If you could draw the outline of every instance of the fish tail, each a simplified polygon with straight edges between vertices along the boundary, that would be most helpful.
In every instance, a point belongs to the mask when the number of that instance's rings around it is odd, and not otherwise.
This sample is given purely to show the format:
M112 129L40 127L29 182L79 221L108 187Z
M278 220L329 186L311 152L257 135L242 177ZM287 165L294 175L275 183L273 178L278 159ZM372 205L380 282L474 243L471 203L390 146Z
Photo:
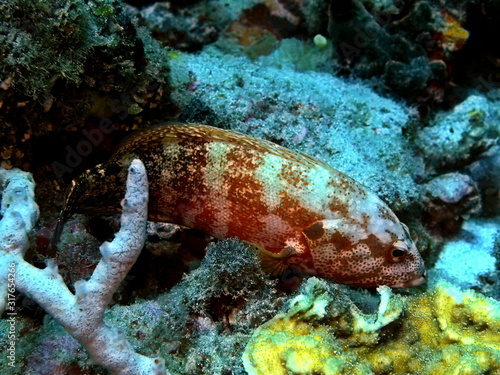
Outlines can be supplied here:
M55 255L60 238L66 221L73 213L76 208L76 200L74 192L75 192L75 187L81 186L81 178L78 178L71 181L71 184L66 191L65 196L64 205L61 211L57 220L56 226L49 242L47 250L49 255Z

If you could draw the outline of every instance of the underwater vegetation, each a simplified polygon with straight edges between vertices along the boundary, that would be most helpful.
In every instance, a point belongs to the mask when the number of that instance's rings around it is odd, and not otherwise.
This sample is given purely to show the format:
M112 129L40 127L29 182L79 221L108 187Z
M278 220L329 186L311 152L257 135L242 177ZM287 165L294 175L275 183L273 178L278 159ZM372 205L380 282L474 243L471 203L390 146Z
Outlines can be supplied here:
M0 373L7 375L100 374L239 375L252 374L500 375L500 80L498 43L488 42L500 32L500 3L491 1L379 0L200 0L156 2L148 0L5 0L0 5L0 307L6 311L0 320ZM288 156L298 151L322 161L372 190L398 216L424 259L428 283L408 289L359 289L288 269L280 276L265 272L259 250L237 238L217 240L203 232L166 222L144 221L145 197L163 194L157 182L171 170L189 163L190 176L196 176L207 164L185 148L165 167L148 174L149 188L134 162L133 182L124 201L129 153L120 154L119 169L106 169L117 182L99 188L82 185L75 199L98 198L105 204L67 218L57 247L49 246L64 203L64 192L78 175L110 160L111 151L129 132L166 122L205 124L278 144ZM242 214L239 236L258 226ZM135 200L143 216L130 222L129 204ZM145 154L158 161L166 158L160 149ZM105 211L122 203L126 208L121 214ZM248 203L246 195L234 193L235 201ZM246 192L259 193L255 185L243 184ZM318 226L311 226L310 236L321 234ZM266 228L266 240L273 240L273 229ZM203 204L208 218L214 205ZM180 181L172 193L186 188ZM266 187L281 180L268 178Z

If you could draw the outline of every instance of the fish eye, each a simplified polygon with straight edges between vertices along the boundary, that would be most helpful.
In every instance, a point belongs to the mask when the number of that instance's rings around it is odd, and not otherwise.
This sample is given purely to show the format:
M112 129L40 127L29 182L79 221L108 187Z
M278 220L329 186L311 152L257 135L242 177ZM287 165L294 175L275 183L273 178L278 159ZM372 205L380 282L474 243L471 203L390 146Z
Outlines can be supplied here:
M397 248L392 250L392 256L396 258L398 258L406 254L406 251L405 251Z
M402 261L405 257L405 256L408 252L408 250L405 244L400 241L394 241L387 249L387 258L389 262L396 263Z

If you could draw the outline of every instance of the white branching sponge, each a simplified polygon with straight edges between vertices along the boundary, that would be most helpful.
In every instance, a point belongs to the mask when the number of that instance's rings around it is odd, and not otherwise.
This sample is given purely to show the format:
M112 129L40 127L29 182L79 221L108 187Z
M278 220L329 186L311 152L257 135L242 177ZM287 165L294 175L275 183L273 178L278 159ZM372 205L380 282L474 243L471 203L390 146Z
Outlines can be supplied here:
M13 285L12 279L16 275L11 271L13 270L11 258L22 259L29 246L28 234L33 228L39 216L39 209L37 204L35 203L34 194L35 183L31 175L18 169L6 170L0 167L0 188L1 198L0 217L3 217L0 221L0 315L5 311L7 304L9 283Z
M87 349L94 363L104 366L113 374L125 375L160 374L166 373L163 359L153 359L136 353L123 334L117 329L106 325L103 320L104 312L114 293L136 260L144 245L146 229L148 194L148 182L143 162L134 159L129 168L125 198L122 202L121 228L112 242L104 242L100 248L102 258L88 281L81 280L75 283L75 295L67 288L54 263L49 262L44 270L36 268L22 258L29 245L28 233L33 227L38 216L38 208L34 200L34 183L30 176L23 172L11 172L12 176L0 171L0 182L7 186L3 190L0 227L0 307L2 311L9 307L6 303L8 286L13 283L16 289L33 299Z

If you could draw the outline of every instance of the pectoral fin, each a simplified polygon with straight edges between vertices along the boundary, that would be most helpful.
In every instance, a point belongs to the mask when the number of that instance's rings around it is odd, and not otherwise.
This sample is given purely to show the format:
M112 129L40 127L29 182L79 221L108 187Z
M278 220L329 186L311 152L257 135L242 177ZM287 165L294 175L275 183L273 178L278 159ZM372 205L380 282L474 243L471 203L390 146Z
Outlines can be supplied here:
M262 268L265 272L273 275L278 276L284 273L288 266L288 258L298 253L293 247L287 247L281 250L278 254L267 250L261 246L253 243L249 243L253 246L258 250L258 254L260 258Z

